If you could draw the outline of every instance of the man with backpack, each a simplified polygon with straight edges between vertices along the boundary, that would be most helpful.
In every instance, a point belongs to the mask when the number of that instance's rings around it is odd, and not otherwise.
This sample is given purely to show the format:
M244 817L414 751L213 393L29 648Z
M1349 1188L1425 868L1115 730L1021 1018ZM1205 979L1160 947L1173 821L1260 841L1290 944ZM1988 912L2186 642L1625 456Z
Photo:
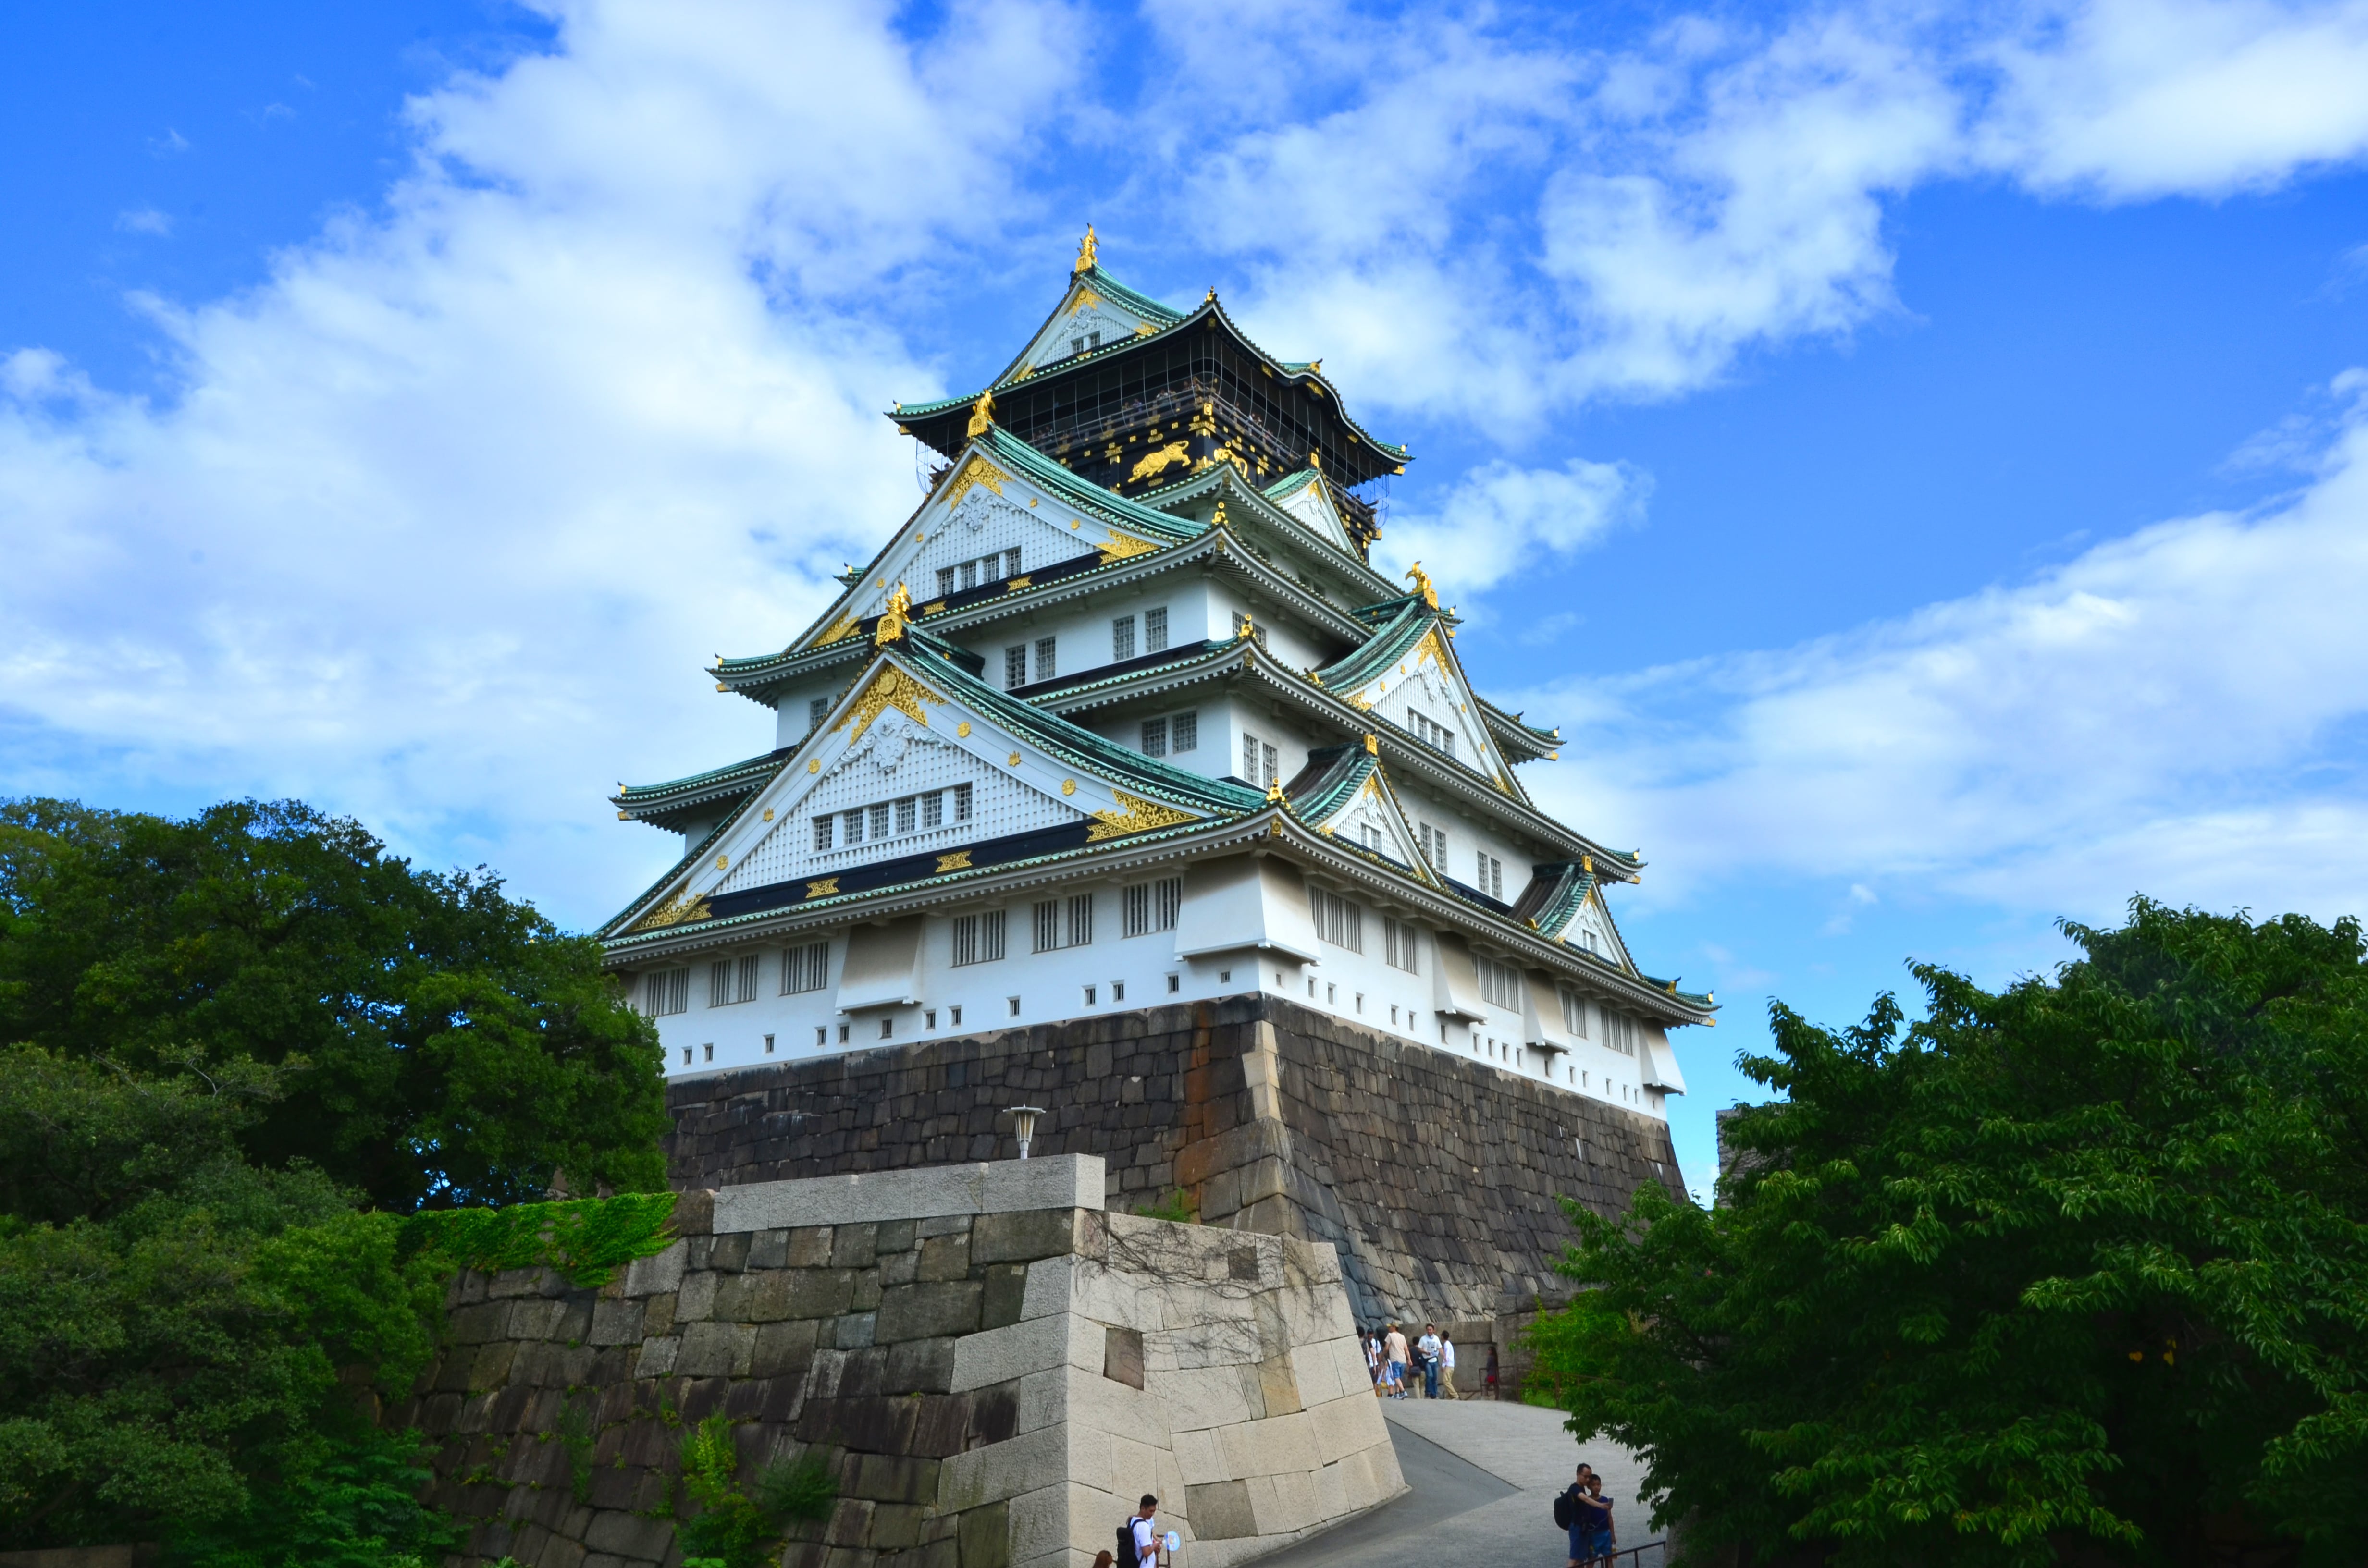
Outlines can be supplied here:
M1586 1568L1596 1561L1598 1541L1597 1533L1599 1519L1608 1522L1609 1511L1597 1503L1589 1485L1597 1480L1590 1465L1581 1461L1577 1467L1575 1483L1554 1499L1553 1515L1555 1525L1566 1531L1569 1555L1568 1568Z
M1157 1500L1155 1494L1145 1494L1141 1496L1138 1511L1118 1528L1117 1535L1120 1551L1115 1561L1124 1568L1155 1568L1160 1539L1155 1520Z

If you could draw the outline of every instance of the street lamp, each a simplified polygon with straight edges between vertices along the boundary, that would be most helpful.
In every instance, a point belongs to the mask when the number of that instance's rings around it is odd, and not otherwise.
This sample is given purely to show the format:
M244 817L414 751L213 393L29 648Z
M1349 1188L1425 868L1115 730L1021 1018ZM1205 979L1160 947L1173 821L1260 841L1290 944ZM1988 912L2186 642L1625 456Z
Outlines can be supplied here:
M1019 1160L1028 1160L1037 1118L1043 1113L1043 1108L1030 1106L1008 1107L1008 1112L1014 1119Z

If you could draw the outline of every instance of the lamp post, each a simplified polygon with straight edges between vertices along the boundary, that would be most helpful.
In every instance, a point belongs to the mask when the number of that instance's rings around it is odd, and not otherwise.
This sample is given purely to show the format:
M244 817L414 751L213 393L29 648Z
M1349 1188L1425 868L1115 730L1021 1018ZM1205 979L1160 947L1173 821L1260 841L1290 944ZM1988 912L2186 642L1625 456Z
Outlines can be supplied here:
M1037 1118L1043 1112L1043 1108L1030 1106L1008 1107L1008 1112L1014 1119L1019 1160L1028 1160Z

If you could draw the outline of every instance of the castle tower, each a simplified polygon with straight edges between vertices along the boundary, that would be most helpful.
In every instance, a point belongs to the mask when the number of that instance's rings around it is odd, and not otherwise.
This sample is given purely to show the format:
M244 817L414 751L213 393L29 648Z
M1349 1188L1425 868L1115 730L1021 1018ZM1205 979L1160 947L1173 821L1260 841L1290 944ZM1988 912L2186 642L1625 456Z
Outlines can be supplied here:
M656 1019L678 1107L712 1106L773 1073L765 1168L703 1169L703 1180L822 1173L797 1130L848 1126L850 1053L916 1051L942 1083L959 1040L1099 1041L1242 1024L1246 1078L1223 1083L1259 1119L1256 1058L1282 1007L1480 1095L1514 1091L1543 1141L1654 1150L1656 1178L1674 1183L1662 1108L1684 1085L1667 1030L1712 1021L1713 1003L1638 969L1604 899L1644 864L1538 810L1516 770L1555 758L1560 738L1480 698L1455 653L1456 617L1419 567L1394 584L1370 564L1377 515L1359 491L1409 460L1351 421L1319 363L1278 360L1240 332L1213 294L1182 312L1125 288L1099 266L1090 234L1055 310L990 387L892 415L940 459L926 498L817 620L777 653L719 661L716 686L776 711L777 746L762 756L615 796L620 816L681 835L681 858L600 933L637 1006ZM1113 1182L1184 1186L1235 1223L1318 1233L1322 1199L1215 1181L1176 1151L1216 1137L1205 1117L1139 1170L1108 1134ZM998 1148L996 1110L1063 1084L959 1071L936 1156L904 1146L882 1163L976 1158ZM1049 1109L1042 1153L1092 1119ZM1208 1039L1178 1049L1209 1067Z

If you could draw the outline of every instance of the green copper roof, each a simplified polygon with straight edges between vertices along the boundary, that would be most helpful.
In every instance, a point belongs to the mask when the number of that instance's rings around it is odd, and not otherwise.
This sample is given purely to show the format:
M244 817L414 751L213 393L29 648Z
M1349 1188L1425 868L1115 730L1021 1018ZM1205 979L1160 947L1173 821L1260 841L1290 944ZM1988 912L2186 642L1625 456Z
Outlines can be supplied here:
M1515 916L1525 920L1543 934L1558 939L1580 911L1591 891L1599 885L1599 879L1578 860L1540 864L1533 869L1533 881L1515 905Z
M743 786L752 789L773 772L789 753L786 747L680 778L650 785L621 786L611 802L621 807L646 809L662 806L681 798Z
M1367 752L1361 744L1343 744L1312 750L1302 771L1284 787L1293 812L1308 822L1322 822L1349 803L1378 767L1378 759Z
M1396 612L1365 642L1337 662L1315 672L1316 680L1337 694L1353 691L1379 675L1412 649L1443 617L1417 596L1399 601Z
M1110 275L1097 264L1080 273L1073 274L1073 281L1086 279L1089 286L1154 321L1171 325L1184 319L1184 314L1160 301L1132 289Z

